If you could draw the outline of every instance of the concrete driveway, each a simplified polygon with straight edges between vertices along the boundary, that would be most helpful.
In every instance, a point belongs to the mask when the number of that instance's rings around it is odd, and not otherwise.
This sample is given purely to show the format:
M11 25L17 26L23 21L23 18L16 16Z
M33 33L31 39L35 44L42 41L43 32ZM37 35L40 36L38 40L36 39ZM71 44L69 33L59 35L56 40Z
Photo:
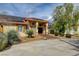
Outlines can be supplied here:
M75 47L69 44L59 40L56 39L52 40L54 39L50 40L42 40L29 42L16 45L14 45L9 49L2 52L0 52L1 57L2 55L5 56L68 56L75 55L79 54L79 50Z

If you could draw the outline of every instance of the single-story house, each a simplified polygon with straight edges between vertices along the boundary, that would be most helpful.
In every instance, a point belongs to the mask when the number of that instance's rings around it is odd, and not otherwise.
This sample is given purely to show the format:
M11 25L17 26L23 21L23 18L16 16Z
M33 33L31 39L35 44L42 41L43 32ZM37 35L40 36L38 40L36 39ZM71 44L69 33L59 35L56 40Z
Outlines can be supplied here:
M15 30L19 32L24 32L24 33L29 29L33 29L35 35L42 34L48 34L48 21L46 20L35 18L30 18L20 17L14 16L4 15L0 15L0 32L5 32L3 33L10 31L11 30Z

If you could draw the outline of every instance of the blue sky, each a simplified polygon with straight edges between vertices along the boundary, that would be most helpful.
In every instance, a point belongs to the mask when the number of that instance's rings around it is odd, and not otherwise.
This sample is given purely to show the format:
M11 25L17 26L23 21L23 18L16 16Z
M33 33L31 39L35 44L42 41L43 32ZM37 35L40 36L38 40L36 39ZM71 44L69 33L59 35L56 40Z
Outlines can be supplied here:
M3 4L0 3L0 14L6 13L6 14L15 16L28 17L32 17L44 19L48 19L52 14L56 6L61 5L57 3L58 4L54 3L36 3L38 4L34 3L36 4L32 3L22 3L24 4L20 3L16 4L17 3L11 4L13 3L9 4L11 3L3 3L5 4L1 3Z
M0 3L0 14L4 14L16 16L27 17L33 17L43 19L50 19L52 14L53 14L53 12L56 6L61 5L63 4L57 3ZM74 3L74 6L79 6L79 4L78 3Z

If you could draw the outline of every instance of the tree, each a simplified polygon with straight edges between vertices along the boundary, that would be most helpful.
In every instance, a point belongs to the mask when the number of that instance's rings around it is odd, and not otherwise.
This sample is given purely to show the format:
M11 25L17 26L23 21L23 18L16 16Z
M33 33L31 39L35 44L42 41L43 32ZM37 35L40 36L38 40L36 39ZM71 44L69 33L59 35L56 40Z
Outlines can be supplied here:
M77 24L78 26L79 16L79 9L76 8L73 13L73 19L74 17L73 22L73 28L76 32L78 28Z
M55 31L53 32L64 33L66 32L66 34L71 34L71 31L73 28L76 32L78 28L77 24L78 26L79 18L79 9L78 8L74 8L74 5L71 3L66 3L60 6L57 6L53 14L54 14L53 17L54 21L52 23L51 28Z
M65 4L61 6L57 6L54 12L53 19L54 17L54 21L52 27L55 33L56 32L57 32L61 34L63 33L63 35L66 31L67 29L67 34L70 34L71 27L73 23L72 20L73 22L73 6L74 8L73 4L69 3L67 4L66 2Z
M54 12L53 19L54 17L54 24L52 24L54 32L57 33L59 33L60 34L65 32L65 28L64 23L65 25L64 20L64 15L65 11L63 6L57 6ZM62 31L62 29L63 29L63 30Z
M53 17L55 22L57 20L62 18L60 17L64 15L64 10L63 6L57 6L54 12L54 13Z
M73 18L73 7L74 7L72 3L66 3L64 4L65 12L65 16L66 26L67 34L70 34L71 27L73 23L72 24Z

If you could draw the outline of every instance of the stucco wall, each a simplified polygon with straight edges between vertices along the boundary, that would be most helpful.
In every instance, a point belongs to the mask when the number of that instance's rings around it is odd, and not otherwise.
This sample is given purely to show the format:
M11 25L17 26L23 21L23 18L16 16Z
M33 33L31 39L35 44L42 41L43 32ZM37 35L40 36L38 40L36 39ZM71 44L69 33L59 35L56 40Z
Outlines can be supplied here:
M22 26L22 32L26 33L26 26Z
M4 33L9 31L12 30L17 30L17 26L14 26L10 25L12 26L8 25L3 25L3 31Z

